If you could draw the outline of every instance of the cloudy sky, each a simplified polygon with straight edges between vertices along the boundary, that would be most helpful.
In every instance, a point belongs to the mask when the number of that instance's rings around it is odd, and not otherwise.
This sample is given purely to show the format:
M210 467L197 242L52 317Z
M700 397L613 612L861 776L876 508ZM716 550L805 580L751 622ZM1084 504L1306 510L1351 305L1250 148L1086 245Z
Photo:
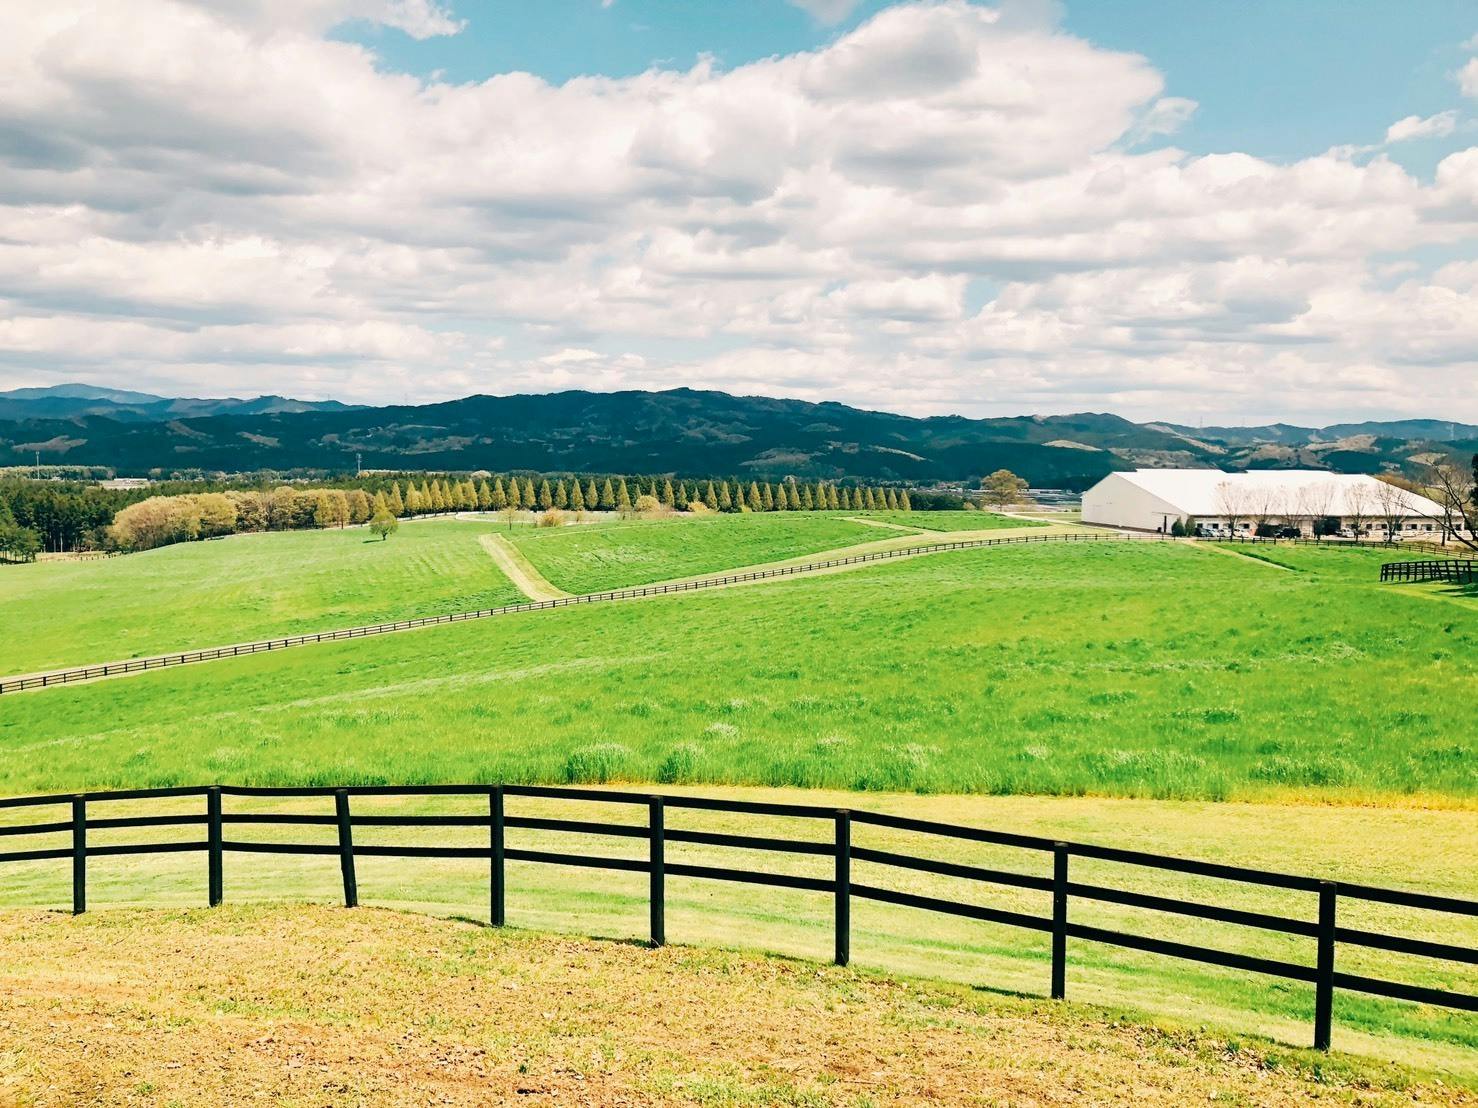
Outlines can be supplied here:
M851 403L918 414L1114 411L1136 418L1237 423L1428 415L1478 421L1478 10L1467 0L1352 5L1341 0L1026 0L890 3L843 0L0 0L0 388L81 381L181 395L280 393L361 401L433 401L469 393L694 386Z

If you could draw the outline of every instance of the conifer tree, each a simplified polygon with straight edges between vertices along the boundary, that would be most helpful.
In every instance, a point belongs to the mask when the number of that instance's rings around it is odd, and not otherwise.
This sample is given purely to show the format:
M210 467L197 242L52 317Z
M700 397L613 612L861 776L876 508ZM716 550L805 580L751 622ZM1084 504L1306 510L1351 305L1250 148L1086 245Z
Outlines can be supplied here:
M606 478L601 488L599 500L599 506L601 510L607 511L616 510L616 500L615 491L610 478Z
M763 504L757 483L751 482L747 496L747 505L752 512L758 512L763 510Z
M434 511L433 504L432 487L430 482L423 480L420 487L421 509L422 513L428 513Z
M886 502L888 510L898 510L898 503L896 490L889 488L886 493Z
M730 491L729 484L727 481L721 481L719 485L718 500L718 508L722 511L730 511L734 506Z
M906 489L900 492L898 499L898 506L901 511L908 512L912 511L912 507L910 498Z
M470 479L460 483L460 490L458 504L459 510L474 510L477 506L477 492Z
M404 510L407 515L414 515L420 512L422 507L421 494L413 482L408 484L407 492L404 501Z
M582 512L585 508L584 496L579 479L574 479L571 483L568 500L570 509L577 512Z
M537 494L531 477L524 480L522 492L522 500L525 508L532 510L535 506L537 502Z
M447 510L448 504L445 488L440 480L432 480L429 501L430 510L434 512L441 512Z
M871 488L864 487L858 490L862 506L866 510L874 510L876 506L874 500Z
M767 482L760 487L760 496L761 510L768 512L774 510L774 501L772 489L768 482Z
M387 498L387 505L390 511L393 515L398 516L405 514L406 510L404 502L402 498L398 482L392 482L390 492Z
M624 478L621 478L617 490L617 510L624 513L630 512L632 505L628 487Z
M773 502L775 511L785 511L788 507L788 502L785 487L783 483L777 483L774 487Z
M596 485L593 477L588 480L585 490L585 499L586 507L591 510L595 510L598 506L599 502Z
M478 510L487 511L492 507L492 491L485 478L478 485L476 497Z
M516 477L510 478L506 507L520 510L523 506L522 494L520 483Z
M371 514L376 515L381 513L392 514L390 505L383 491L377 492L371 506Z
M814 510L815 506L811 485L807 484L802 488L802 509L807 511Z
M833 484L828 486L828 507L832 510L836 510L840 508L840 503L836 486Z
M659 502L668 507L672 507L676 504L674 488L670 479L665 479L659 497Z
M503 484L501 476L495 476L492 490L490 507L495 511L501 510L508 505L508 496Z
M840 507L845 510L851 510L851 498L849 489L844 486L838 491L834 488L832 494L839 497Z
M569 506L569 497L567 487L563 479L559 479L555 487L553 504L557 508L566 510Z
M372 513L372 505L365 492L360 489L354 489L348 495L348 520L352 523L360 523L367 522Z
M710 480L706 486L703 497L703 503L711 510L718 510L718 497L712 481Z
M553 494L547 478L542 480L537 493L537 506L542 511L546 511L553 507Z

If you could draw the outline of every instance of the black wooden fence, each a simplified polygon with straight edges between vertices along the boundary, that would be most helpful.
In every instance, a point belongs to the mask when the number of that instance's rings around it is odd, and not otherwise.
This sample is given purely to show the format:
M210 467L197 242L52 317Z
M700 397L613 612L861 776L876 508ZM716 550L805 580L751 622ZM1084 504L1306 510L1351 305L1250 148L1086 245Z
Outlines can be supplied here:
M372 636L428 626L488 618L510 614L700 590L783 577L864 563L945 551L1027 543L1129 541L1127 535L1084 533L1080 534L1008 537L923 544L845 557L659 585L641 586L541 601L530 601L475 611L445 614L175 653L0 679L0 693L14 692L281 649L307 644ZM1138 541L1155 541L1161 536L1137 536Z
M214 907L225 899L224 856L231 852L338 857L346 907L358 905L357 857L385 857L486 860L489 864L490 922L499 927L506 922L505 865L513 861L646 873L649 877L650 941L664 944L666 878L699 878L801 890L829 896L833 903L836 964L847 965L851 955L850 903L856 898L1035 931L1051 935L1051 997L1066 997L1068 939L1078 939L1311 984L1315 989L1314 1046L1329 1049L1335 989L1478 1012L1477 995L1336 971L1337 943L1468 965L1478 964L1478 949L1340 926L1337 916L1340 901L1363 901L1470 917L1478 915L1478 901L1374 887L878 813L803 805L567 787L478 785L263 788L218 785L20 797L0 801L0 808L59 806L70 811L67 819L0 827L0 835L70 835L68 845L0 853L0 863L70 859L75 913L86 911L89 858L201 851L207 860L207 902ZM1127 906L1308 938L1313 944L1313 966L1071 922L1073 899ZM1316 895L1316 919L1307 920L1136 892L1072 880L1069 867L1074 857ZM1023 874L855 845L851 831L861 825L1018 849L1052 860L1050 875ZM1051 915L1041 916L915 894L852 880L853 862L1051 894ZM832 858L830 879L667 861L667 842ZM668 826L668 810L692 810L786 818L832 825L830 841L707 832ZM510 828L646 840L646 859L552 852L506 845ZM646 810L646 825L506 815L506 797L537 797ZM487 827L488 846L355 845L354 827ZM471 797L481 809L474 814L354 815L351 797ZM226 838L226 829L254 825L334 826L337 843L287 843ZM205 810L197 814L97 817L94 806L119 801L185 797L202 798ZM224 797L333 798L334 814L225 812ZM185 841L89 845L89 830L154 827L201 827L205 837Z
M1441 581L1457 583L1472 583L1478 580L1478 560L1446 559L1389 563L1381 565L1380 581L1385 582Z

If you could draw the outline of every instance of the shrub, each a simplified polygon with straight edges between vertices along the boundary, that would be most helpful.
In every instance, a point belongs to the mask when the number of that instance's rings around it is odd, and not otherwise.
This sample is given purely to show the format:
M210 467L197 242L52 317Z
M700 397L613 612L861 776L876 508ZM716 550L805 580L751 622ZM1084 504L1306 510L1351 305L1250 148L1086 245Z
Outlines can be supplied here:
M565 513L558 508L550 508L539 515L535 525L542 528L554 528L563 526L565 521Z

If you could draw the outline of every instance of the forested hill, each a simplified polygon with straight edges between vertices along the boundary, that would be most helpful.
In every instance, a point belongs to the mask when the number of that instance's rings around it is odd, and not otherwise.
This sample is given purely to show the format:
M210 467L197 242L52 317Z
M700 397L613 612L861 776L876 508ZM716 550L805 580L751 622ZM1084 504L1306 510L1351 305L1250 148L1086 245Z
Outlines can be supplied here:
M1140 425L1110 414L974 419L954 417L915 418L843 406L678 389L660 392L562 393L497 397L481 395L433 405L293 411L227 411L211 415L140 418L138 403L116 417L102 400L66 417L27 413L31 396L0 411L0 464L44 463L106 465L125 475L196 470L236 472L263 469L352 470L358 453L365 468L383 469L718 474L866 480L967 480L1005 466L1039 486L1084 487L1108 472L1140 465L1305 465L1376 471L1390 463L1404 464L1426 446L1409 440L1366 435L1335 444L1222 443L1170 425Z

